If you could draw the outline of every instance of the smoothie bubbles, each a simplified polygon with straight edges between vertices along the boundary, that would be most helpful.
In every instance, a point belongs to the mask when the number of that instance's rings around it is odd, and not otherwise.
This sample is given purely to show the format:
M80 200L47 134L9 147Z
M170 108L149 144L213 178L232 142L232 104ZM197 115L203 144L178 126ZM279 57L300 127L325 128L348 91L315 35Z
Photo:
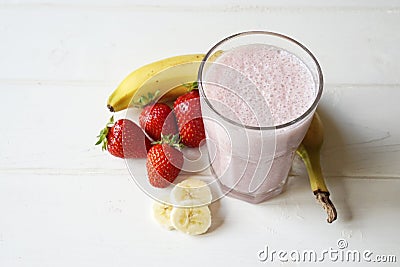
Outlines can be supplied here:
M201 106L207 140L207 145L211 170L223 194L254 203L259 203L280 193L285 185L295 152L304 137L321 96L323 85L322 73L318 62L308 49L298 42L286 36L271 32L253 31L233 35L221 41L208 52L199 70L199 89L201 97Z

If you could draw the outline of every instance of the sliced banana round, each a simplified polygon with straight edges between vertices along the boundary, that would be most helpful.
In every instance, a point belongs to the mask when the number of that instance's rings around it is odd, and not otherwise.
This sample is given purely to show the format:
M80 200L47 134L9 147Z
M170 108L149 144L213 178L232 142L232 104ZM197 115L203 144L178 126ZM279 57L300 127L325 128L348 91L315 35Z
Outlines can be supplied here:
M190 207L208 205L212 202L212 196L211 191L208 185L203 181L196 179L189 178L177 184L171 191L170 198L173 204L177 206L186 207Z
M187 234L192 235L199 235L204 233L208 230L211 225L211 212L207 206L201 206L203 207L191 208L179 208L173 207L170 218L173 227L178 230Z
M172 225L170 217L171 212L173 208L172 206L164 204L165 203L155 202L154 201L153 208L153 215L156 221L162 226L169 230L173 230L174 228Z

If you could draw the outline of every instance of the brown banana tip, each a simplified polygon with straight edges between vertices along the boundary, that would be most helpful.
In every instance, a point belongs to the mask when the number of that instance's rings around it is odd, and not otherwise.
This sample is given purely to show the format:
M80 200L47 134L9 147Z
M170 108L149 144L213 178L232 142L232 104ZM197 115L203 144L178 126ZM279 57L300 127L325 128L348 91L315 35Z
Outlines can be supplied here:
M114 108L110 105L108 103L107 108L111 111L109 112L114 112Z
M329 197L329 192L326 192L318 190L314 192L314 194L316 197L317 202L321 204L326 212L327 212L328 217L327 220L328 223L331 223L337 219L337 212L335 207Z

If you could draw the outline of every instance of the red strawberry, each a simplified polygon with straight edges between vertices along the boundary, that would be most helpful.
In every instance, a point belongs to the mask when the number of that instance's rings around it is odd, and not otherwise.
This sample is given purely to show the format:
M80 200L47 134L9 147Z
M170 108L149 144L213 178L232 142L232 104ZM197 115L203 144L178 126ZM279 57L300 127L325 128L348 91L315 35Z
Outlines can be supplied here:
M161 103L154 103L156 104L151 104L144 107L139 117L139 121L140 125L151 138L156 141L161 140L161 134L166 135L172 134L176 134L177 132L176 120L171 108L167 104Z
M147 155L146 167L150 184L156 187L160 188L164 188L168 186L175 180L179 173L182 167L184 161L182 152L174 147L178 147L182 146L176 142L180 140L179 139L178 135L174 135L171 139L170 136L162 137L161 141L154 145L149 151Z
M204 126L201 114L200 100L198 90L193 90L177 98L174 104L174 110L177 120L179 131L181 138L183 144L189 147L199 147L202 141L205 140L205 135Z
M113 117L111 117L110 121L104 129L100 132L99 139L96 145L102 144L102 149L107 150L113 155L117 157L124 158L146 158L147 152L151 147L151 141L146 137L142 129L138 125L131 121L127 119L121 119L114 123Z

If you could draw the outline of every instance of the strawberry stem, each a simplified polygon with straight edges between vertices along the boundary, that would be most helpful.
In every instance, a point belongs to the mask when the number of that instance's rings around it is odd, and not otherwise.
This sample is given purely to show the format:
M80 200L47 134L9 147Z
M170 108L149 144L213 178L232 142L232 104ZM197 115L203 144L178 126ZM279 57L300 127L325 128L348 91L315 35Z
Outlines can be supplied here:
M154 94L150 92L148 92L147 96L143 95L137 100L139 101L134 102L134 106L137 107L142 108L155 102L156 102L157 99L160 92L158 89Z
M181 139L179 135L179 134L172 135L172 134L165 135L161 134L161 140L152 142L152 144L167 144L179 150L183 148L185 146L181 143Z
M112 116L109 120L109 121L106 125L106 127L101 130L98 136L97 135L98 140L95 145L102 145L102 151L107 150L107 135L109 131L109 128L113 126L114 124L114 116Z
M186 87L188 92L191 92L193 90L197 90L198 88L198 82L196 81L194 82L192 82L183 84L184 87Z

